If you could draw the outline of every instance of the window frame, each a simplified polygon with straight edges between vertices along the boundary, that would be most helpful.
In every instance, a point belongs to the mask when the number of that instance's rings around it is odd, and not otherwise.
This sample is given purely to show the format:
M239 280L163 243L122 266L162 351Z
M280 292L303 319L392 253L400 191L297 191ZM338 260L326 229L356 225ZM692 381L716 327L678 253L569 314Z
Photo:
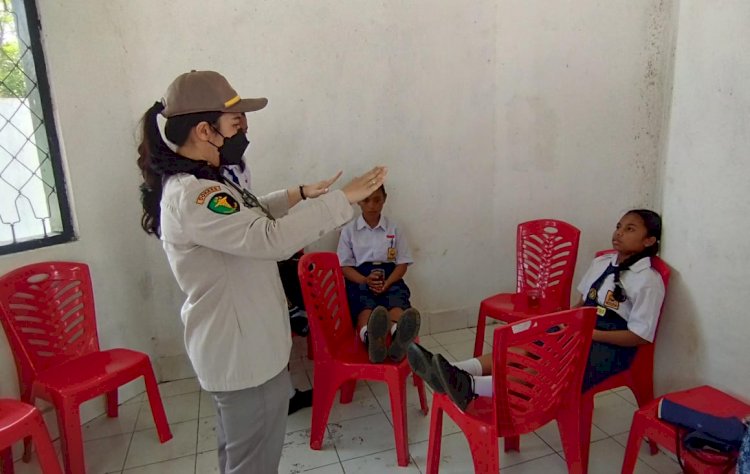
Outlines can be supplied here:
M0 245L0 256L69 242L77 240L73 223L63 162L59 141L45 59L41 33L42 27L35 0L23 0L14 3L23 5L29 35L30 47L36 74L36 81L44 122L44 127L49 148L50 161L53 172L56 198L59 208L62 231L54 235L44 236L23 241Z

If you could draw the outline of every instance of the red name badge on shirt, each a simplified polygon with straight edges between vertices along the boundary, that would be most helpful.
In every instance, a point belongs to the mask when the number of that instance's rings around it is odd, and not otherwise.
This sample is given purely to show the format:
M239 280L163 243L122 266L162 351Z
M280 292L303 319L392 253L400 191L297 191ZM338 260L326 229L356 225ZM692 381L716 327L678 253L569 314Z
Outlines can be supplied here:
M390 262L395 262L397 257L397 251L395 245L395 241L396 235L386 235L386 237L389 241L389 245L387 251L387 260Z

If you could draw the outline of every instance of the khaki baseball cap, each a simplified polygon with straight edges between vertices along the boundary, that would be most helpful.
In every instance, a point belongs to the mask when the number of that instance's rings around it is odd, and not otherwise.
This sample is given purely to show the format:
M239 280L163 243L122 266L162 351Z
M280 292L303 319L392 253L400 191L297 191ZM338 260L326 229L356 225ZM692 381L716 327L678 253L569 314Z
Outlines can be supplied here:
M265 107L269 101L265 98L254 98L242 99L223 75L213 71L197 71L193 70L179 76L170 84L162 101L164 105L163 116L168 118L181 115L204 112L235 112L240 113L256 111Z

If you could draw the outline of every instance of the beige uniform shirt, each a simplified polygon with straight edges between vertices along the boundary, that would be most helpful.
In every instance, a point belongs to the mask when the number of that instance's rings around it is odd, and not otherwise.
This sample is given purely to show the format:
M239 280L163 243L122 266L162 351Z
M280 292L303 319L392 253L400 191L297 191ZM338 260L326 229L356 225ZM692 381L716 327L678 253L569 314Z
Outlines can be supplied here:
M286 301L276 262L289 257L301 248L349 221L353 215L352 207L342 191L335 191L311 201L297 212L287 215L288 201L286 191L277 191L259 199L277 220L267 219L260 209L243 207L239 196L223 184L185 174L170 176L165 184L161 204L161 238L171 267L181 289L188 296L180 312L185 329L184 338L187 351L202 388L209 391L232 391L261 385L282 371L288 364L291 346L291 336Z

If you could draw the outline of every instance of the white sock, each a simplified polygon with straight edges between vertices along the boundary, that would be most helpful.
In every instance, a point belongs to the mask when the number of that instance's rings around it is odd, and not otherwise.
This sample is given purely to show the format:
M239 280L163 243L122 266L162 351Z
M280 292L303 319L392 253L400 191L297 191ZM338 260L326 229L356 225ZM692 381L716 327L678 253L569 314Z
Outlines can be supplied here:
M473 358L462 361L454 363L453 365L465 371L474 376L482 376L482 367L480 362L477 358Z
M361 328L359 334L360 338L363 343L366 343L367 331L367 327L365 326Z
M486 376L473 376L475 394L482 397L491 397L493 390L493 378L490 374Z

